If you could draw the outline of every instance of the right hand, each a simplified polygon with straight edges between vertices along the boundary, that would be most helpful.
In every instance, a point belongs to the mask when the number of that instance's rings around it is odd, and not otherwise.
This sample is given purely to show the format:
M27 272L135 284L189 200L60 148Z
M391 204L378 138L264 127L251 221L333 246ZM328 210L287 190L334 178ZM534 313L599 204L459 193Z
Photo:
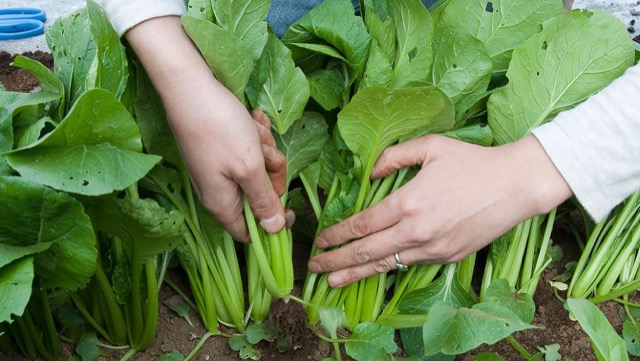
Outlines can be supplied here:
M235 239L248 243L249 237L243 213L243 192L247 196L254 214L264 229L269 232L277 232L285 226L284 210L277 193L269 180L259 129L249 113L230 91L217 81L197 49L183 30L179 17L168 16L146 20L126 32L126 37L136 53L161 97L172 129L188 169L195 191L205 208L212 213Z

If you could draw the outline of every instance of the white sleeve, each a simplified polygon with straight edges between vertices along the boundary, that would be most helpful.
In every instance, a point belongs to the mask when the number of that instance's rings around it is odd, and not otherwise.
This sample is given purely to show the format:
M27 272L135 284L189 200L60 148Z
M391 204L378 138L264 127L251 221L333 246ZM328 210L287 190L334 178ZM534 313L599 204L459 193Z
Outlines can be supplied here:
M536 128L533 132L582 205L596 221L603 219L616 206L632 193L640 188L640 64L626 70L624 75L617 79L604 89L573 109L560 113L555 120Z
M127 30L144 21L152 18L171 15L183 15L186 11L185 0L95 0L95 2L103 8L106 14L119 36L122 36Z

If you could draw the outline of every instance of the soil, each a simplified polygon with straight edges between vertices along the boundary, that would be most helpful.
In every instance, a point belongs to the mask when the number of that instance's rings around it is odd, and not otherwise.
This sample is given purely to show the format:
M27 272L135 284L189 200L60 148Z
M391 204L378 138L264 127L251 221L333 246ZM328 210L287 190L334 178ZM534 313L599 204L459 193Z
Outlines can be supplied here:
M555 243L561 246L564 253L563 258L544 273L534 299L537 307L534 324L543 328L518 333L513 336L530 352L534 353L541 347L556 343L560 345L560 352L564 359L572 359L576 361L596 361L589 339L576 322L570 320L561 300L555 294L548 281L564 271L564 264L578 259L580 252L571 233L561 225L554 230L553 238ZM272 306L271 319L283 335L288 335L290 344L287 350L281 353L275 343L261 342L257 347L262 354L262 360L268 361L319 360L332 356L332 349L329 344L319 339L305 324L305 312L295 301L285 304L280 301ZM194 326L189 325L186 320L175 313L167 306L181 298L166 284L161 291L160 316L156 340L147 351L134 355L133 360L142 361L151 361L175 349L186 355L194 348L206 331L193 309L190 316ZM25 92L37 89L38 81L26 71L9 66L15 56L0 50L0 81L7 90ZM202 361L229 361L240 360L238 353L230 349L224 337L210 337L193 360ZM471 361L475 355L483 351L497 352L507 360L524 360L509 343L503 340L492 346L483 346L465 355L457 356L456 361ZM294 248L296 288L293 293L299 292L306 273L306 262L310 248L309 244L296 243ZM599 306L619 334L623 323L618 315L619 306L615 303L604 303ZM38 51L22 54L51 67L53 62L50 54ZM173 281L186 291L188 283L184 275L180 270L174 269L169 274ZM104 354L103 360L117 360L121 354L114 351L103 350ZM64 345L64 359L73 354L73 345ZM3 356L5 361L24 361L20 355Z

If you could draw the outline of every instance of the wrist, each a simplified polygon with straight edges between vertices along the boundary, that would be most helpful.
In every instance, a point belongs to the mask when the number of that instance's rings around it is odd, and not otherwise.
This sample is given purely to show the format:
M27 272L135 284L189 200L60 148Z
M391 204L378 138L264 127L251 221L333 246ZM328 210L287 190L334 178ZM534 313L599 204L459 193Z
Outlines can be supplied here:
M565 179L549 157L541 144L535 136L529 135L507 146L513 157L512 171L515 173L514 196L523 200L522 206L526 209L530 216L547 213L572 196L573 193Z

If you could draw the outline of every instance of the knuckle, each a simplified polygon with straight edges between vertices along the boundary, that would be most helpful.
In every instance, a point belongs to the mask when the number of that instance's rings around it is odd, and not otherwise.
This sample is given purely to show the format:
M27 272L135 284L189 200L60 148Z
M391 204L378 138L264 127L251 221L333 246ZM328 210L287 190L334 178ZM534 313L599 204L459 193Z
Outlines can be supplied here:
M357 245L352 249L351 254L351 258L358 264L362 264L370 262L372 258L371 255L370 250L364 245Z
M391 264L387 258L383 258L375 261L372 266L373 270L377 273L385 273L391 270L395 267L395 264Z
M256 178L256 176L259 176L263 164L260 157L246 157L242 159L242 161L237 163L235 171L235 178L239 181L249 181Z
M360 238L370 233L370 226L368 222L362 217L355 217L353 218L352 218L350 223L351 229L353 233L356 238Z

